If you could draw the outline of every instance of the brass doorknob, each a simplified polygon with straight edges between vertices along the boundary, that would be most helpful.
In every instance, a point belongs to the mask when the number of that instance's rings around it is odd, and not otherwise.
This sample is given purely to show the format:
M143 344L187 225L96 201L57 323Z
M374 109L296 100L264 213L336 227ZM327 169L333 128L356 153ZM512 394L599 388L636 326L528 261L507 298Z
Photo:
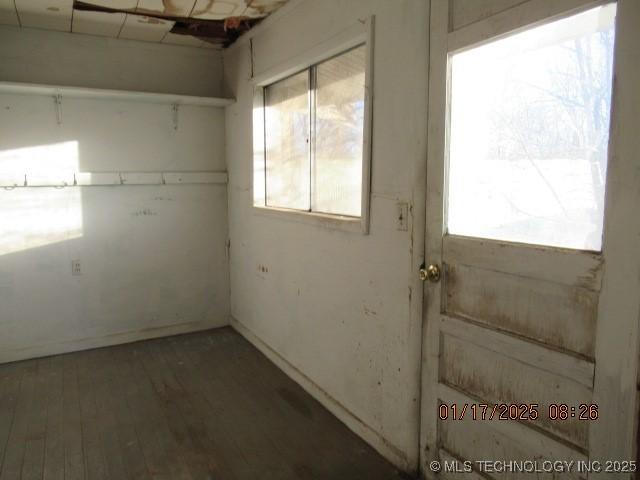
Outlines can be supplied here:
M441 275L440 266L432 264L425 268L421 268L419 272L420 278L423 281L428 280L432 282L439 282Z

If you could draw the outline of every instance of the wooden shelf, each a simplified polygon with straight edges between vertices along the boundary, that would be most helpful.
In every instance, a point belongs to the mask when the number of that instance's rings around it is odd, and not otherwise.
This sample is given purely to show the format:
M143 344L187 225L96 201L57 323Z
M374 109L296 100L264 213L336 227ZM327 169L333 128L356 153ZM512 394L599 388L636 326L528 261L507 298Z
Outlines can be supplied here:
M72 98L105 99L144 102L148 103L171 104L218 107L224 107L234 103L236 99L228 98L205 97L171 94L119 90L43 85L39 84L4 82L0 82L0 94L17 94L28 95L59 96Z

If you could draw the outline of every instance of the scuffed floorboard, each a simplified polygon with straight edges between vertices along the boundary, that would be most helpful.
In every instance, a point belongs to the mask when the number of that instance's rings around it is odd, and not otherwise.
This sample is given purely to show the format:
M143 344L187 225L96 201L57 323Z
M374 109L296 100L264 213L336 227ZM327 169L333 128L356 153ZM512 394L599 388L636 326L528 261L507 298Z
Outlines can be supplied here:
M357 437L232 329L224 328L209 331L8 364L0 365L0 480L33 479L256 479L383 479L406 478Z

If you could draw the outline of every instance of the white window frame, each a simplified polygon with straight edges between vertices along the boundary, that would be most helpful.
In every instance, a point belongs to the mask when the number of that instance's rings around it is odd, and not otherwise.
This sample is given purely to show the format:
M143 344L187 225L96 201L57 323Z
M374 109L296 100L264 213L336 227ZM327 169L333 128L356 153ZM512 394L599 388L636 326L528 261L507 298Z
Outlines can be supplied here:
M370 221L372 133L373 79L373 57L374 17L371 16L311 49L253 77L254 92L253 115L253 154L251 196L254 213L306 223L331 229L368 234ZM354 217L334 214L275 207L266 205L266 196L264 191L260 192L255 189L256 183L265 185L265 171L257 172L256 165L265 165L264 142L265 127L264 122L264 89L270 85L346 52L360 46L365 46L365 84L362 164L361 217Z

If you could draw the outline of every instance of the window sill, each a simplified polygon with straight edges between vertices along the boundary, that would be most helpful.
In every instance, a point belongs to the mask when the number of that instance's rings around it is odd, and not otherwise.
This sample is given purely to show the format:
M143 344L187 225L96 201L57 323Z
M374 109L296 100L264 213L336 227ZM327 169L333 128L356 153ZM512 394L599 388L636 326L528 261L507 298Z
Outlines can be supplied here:
M359 217L352 217L314 212L310 212L290 209L253 205L253 210L256 215L279 218L286 220L312 225L331 230L335 230L355 233L368 234L368 226L363 218Z

